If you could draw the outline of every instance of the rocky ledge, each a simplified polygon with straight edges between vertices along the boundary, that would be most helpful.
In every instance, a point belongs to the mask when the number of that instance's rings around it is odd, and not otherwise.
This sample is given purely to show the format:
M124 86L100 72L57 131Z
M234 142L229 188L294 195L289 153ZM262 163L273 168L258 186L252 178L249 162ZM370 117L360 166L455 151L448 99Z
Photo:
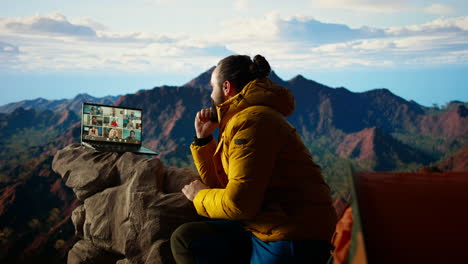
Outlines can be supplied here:
M120 264L135 263L173 263L169 240L172 233L178 226L186 222L200 220L191 203L180 191L182 187L198 177L194 172L188 169L183 169L165 166L157 157L149 158L131 153L99 152L81 146L77 144L72 144L57 152L54 158L52 166L54 171L60 174L67 187L72 188L77 197L83 204L79 206L73 211L72 220L76 230L76 234L81 238L68 253L68 263L116 263Z

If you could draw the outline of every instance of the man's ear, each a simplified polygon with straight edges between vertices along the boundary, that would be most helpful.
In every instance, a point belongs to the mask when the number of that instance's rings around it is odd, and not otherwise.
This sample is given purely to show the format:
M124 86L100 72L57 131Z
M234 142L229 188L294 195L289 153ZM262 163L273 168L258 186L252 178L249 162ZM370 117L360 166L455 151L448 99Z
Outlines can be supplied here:
M237 91L233 83L233 82L227 80L223 82L222 87L223 93L226 98L229 98L237 94Z

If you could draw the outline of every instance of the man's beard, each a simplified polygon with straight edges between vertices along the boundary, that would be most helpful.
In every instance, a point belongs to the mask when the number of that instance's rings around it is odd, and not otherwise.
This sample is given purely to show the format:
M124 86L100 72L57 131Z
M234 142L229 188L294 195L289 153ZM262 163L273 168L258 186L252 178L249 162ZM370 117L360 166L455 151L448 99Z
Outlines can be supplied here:
M210 121L216 123L218 123L219 122L218 115L216 107L214 100L212 100L212 104L210 108Z

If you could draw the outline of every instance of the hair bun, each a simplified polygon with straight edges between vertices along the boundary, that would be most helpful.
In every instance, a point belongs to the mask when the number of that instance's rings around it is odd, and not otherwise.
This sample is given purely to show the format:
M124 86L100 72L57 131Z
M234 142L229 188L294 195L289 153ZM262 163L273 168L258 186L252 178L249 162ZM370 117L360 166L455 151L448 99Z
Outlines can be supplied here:
M264 57L260 55L256 55L253 59L253 62L251 70L252 74L257 78L263 78L267 77L270 73L271 72L271 68L268 62Z

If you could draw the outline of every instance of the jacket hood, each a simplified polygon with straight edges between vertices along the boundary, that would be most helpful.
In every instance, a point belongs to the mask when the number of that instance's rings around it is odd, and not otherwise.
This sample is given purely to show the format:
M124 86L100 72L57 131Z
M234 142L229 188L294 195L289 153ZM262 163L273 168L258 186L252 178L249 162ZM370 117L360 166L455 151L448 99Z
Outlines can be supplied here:
M251 106L260 105L271 107L279 112L284 116L291 115L295 108L295 100L291 91L284 87L277 85L267 78L260 78L262 79L257 79L250 82L243 88L241 92L223 103L217 106L218 116L220 120L220 124L221 130L233 115Z

